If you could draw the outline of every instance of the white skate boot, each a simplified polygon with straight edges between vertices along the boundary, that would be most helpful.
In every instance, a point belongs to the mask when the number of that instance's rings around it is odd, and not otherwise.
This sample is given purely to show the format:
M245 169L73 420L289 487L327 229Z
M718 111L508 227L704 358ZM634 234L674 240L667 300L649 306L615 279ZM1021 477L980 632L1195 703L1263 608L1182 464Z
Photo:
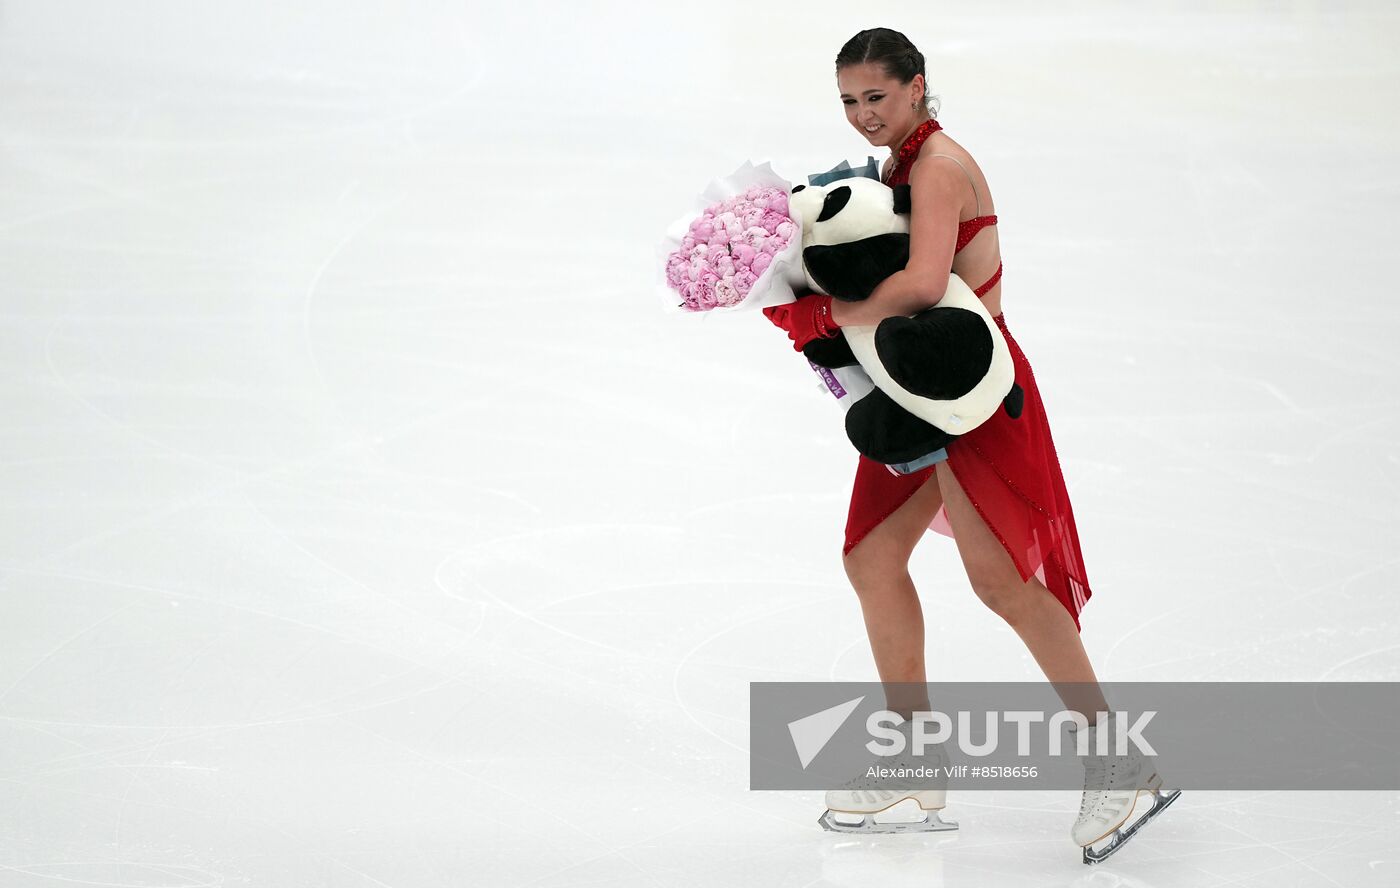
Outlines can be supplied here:
M1084 757L1086 780L1079 813L1071 833L1074 841L1083 848L1083 862L1088 865L1100 862L1108 857L1181 794L1179 789L1162 794L1162 780L1152 760L1131 744L1126 755L1116 755L1111 715L1088 727L1088 755ZM1096 754L1099 731L1109 732L1107 756ZM1149 794L1148 805L1139 804L1144 793ZM1096 849L1094 844L1109 840Z
M959 829L956 822L943 820L940 814L946 803L947 769L950 761L944 747L929 745L923 756L915 758L908 752L879 762L883 767L938 768L938 779L860 776L849 781L839 789L828 791L825 796L826 810L818 821L824 829L846 833L876 834L949 831Z

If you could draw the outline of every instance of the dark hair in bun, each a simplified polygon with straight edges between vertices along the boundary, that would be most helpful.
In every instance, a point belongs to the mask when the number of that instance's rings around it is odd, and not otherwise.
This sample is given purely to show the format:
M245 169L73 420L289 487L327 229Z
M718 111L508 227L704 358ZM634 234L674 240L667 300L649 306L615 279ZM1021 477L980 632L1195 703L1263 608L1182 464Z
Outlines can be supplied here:
M923 75L925 87L924 101L931 117L936 117L939 106L938 97L929 95L924 56L904 34L887 28L875 28L861 31L849 40L841 49L836 58L836 70L855 65L867 63L878 63L889 77L906 85L912 82L915 75Z

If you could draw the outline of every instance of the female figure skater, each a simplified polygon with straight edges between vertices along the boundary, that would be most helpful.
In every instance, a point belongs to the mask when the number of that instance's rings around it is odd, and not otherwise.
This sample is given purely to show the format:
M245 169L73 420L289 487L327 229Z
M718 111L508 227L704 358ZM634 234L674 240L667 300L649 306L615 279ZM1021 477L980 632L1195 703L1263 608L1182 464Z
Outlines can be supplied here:
M1068 709L1085 714L1093 744L1099 710L1108 710L1079 634L1079 613L1091 595L1071 506L1032 369L1008 328L1002 312L1001 263L993 198L977 162L934 120L927 101L924 57L902 33L880 28L860 32L843 46L836 59L837 84L848 122L872 144L892 149L881 175L887 185L911 185L910 256L905 269L890 276L864 301L846 302L815 293L764 312L787 333L799 353L811 339L836 336L844 325L872 325L889 316L916 314L940 301L950 270L972 285L1005 336L1024 397L1023 413L1014 420L1003 410L941 451L936 462L903 475L862 455L857 466L843 549L844 568L860 600L869 639L890 709L906 717L927 708L922 608L907 567L912 550L929 527L953 537L974 593L1018 633ZM1150 763L1135 759L1129 766L1141 769L1139 790L1106 790L1102 757L1086 758L1086 787L1072 839L1084 848L1085 863L1103 859L1169 801L1156 792L1161 783ZM873 815L911 796L928 812L944 807L944 790L830 791L823 826L845 828L827 820L832 810L866 815L857 831L879 831ZM1151 811L1127 829L1120 829L1132 814L1142 792L1150 793ZM1089 846L1112 835L1110 845L1099 852ZM932 813L931 828L950 829Z

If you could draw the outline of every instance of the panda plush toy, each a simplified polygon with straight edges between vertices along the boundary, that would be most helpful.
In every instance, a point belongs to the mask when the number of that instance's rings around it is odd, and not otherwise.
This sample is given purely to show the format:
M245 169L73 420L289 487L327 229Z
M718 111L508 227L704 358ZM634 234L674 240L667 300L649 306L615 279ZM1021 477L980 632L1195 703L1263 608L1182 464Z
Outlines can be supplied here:
M833 369L860 364L876 387L847 408L845 424L848 437L859 452L888 466L911 462L938 450L1004 408L1013 419L1020 415L1024 395L1014 381L1014 367L1006 340L979 298L957 275L950 275L947 291L936 305L913 316L885 318L877 325L841 327L836 338L813 340L803 353L816 366ZM803 269L812 290L846 302L867 299L882 280L906 266L909 255L910 187L903 184L892 188L872 178L854 177L820 185L796 185L789 202L802 222Z

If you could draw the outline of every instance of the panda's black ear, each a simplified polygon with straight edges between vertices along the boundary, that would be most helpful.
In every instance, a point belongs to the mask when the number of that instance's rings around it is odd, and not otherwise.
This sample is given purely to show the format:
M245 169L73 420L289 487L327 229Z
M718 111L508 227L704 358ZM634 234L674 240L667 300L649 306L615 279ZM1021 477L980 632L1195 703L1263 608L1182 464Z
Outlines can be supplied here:
M911 213L911 186L907 184L901 184L893 187L894 204L893 209L894 213L903 215Z
M796 193L805 189L808 186L804 184L799 184L792 189L792 193Z

